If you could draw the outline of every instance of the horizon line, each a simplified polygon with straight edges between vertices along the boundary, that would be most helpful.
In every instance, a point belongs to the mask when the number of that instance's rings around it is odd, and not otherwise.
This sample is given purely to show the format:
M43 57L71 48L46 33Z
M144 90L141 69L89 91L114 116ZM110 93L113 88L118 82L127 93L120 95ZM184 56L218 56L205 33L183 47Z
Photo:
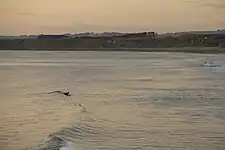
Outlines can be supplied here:
M157 34L157 35L172 34L179 33L196 32L212 32L221 31L225 31L225 28L221 28L221 29L204 30L188 30L178 31L164 32L148 31L132 31L128 32L112 31L107 31L99 32L89 31L79 32L63 33L45 33L29 34L18 34L20 35L12 34L1 34L0 32L0 36L11 36L15 37L20 36L30 36L47 35L63 35L70 34L74 35L75 34L92 33L96 34L109 33L114 33L129 34L136 33L153 32Z

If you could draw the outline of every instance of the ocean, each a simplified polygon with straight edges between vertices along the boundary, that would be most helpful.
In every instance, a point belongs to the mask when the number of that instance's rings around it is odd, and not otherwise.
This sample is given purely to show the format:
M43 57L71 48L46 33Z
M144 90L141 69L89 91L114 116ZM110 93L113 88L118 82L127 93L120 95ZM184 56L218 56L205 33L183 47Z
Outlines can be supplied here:
M225 55L178 53L118 52L102 52L42 51L0 51L0 150L225 150ZM206 60L213 60L218 66L209 67L203 65ZM67 91L71 93L70 97L53 91Z

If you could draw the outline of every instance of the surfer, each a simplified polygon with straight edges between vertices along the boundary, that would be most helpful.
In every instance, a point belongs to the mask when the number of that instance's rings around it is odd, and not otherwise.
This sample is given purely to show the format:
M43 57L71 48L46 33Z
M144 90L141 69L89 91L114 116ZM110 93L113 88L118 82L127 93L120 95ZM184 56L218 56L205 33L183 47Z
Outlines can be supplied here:
M72 95L68 92L58 91L55 91L47 93L50 94L57 93L62 94L66 96L70 96Z

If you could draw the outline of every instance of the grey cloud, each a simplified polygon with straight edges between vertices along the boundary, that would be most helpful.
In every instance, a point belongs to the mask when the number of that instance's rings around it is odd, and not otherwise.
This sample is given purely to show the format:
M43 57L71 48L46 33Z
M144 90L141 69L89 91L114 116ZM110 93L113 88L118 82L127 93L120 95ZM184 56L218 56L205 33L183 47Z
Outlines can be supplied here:
M202 4L199 6L207 7L211 7L220 9L224 9L225 7L225 3L220 4L212 3L205 3L207 4Z
M184 2L189 3L199 3L203 1L199 0L184 0Z
M184 2L192 4L194 4L198 5L202 7L209 7L213 8L224 9L225 7L225 0L184 0Z

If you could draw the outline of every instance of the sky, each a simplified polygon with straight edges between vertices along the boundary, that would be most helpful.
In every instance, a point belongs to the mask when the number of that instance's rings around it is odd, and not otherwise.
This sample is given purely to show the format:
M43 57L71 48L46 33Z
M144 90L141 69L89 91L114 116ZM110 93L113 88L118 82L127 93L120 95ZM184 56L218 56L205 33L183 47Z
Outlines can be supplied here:
M0 35L10 35L55 34L85 32L102 32L106 31L113 32L111 31L122 32L131 32L154 31L160 33L185 31L196 30L210 30L225 29L225 0L0 0Z

